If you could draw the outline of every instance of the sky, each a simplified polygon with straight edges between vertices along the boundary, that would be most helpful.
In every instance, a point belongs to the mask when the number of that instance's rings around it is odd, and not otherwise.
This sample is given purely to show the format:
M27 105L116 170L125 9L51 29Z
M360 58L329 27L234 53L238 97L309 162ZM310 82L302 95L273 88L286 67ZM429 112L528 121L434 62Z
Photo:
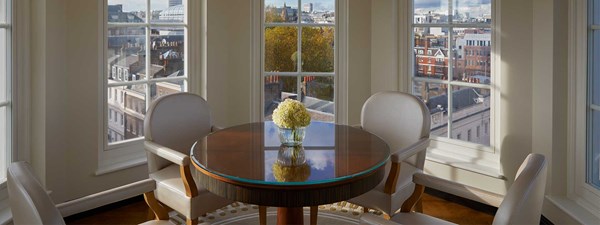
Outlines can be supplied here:
M323 11L334 11L334 6L335 8L334 2L336 1L332 0L301 0L301 4L309 3L313 3L313 8L314 10ZM287 6L291 6L293 8L297 8L298 2L297 0L265 0L265 6L269 5L273 5L277 7L282 7L284 3L285 2Z
M122 4L124 12L137 11L145 11L145 6L146 0L108 0L108 4L111 5ZM313 7L315 10L328 11L334 11L334 0L302 0L301 4L308 3L313 3ZM292 6L293 8L297 8L298 0L265 0L265 5L274 5L278 7L282 7L285 1L287 6ZM168 0L151 0L152 10L159 10L168 8Z
M415 8L432 8L436 7L438 8L442 5L446 8L448 4L448 0L415 0ZM466 7L471 6L471 7L480 5L481 4L490 4L492 0L452 0L452 2L461 6L462 7Z
M146 5L146 0L108 0L108 5L112 5L121 4L123 5L123 11L125 12L138 11L145 11L146 8L145 3ZM151 4L152 10L160 10L168 8L168 0L151 0Z

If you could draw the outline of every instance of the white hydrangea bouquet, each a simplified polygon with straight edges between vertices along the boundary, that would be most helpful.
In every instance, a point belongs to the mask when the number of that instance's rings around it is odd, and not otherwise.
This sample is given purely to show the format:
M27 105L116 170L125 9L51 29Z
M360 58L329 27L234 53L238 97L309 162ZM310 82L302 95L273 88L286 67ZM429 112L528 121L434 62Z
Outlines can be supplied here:
M304 137L304 128L310 124L311 119L310 115L303 104L296 100L290 99L286 99L284 102L280 103L278 107L274 110L273 115L273 121L279 128L279 136L282 144L292 146L300 145Z

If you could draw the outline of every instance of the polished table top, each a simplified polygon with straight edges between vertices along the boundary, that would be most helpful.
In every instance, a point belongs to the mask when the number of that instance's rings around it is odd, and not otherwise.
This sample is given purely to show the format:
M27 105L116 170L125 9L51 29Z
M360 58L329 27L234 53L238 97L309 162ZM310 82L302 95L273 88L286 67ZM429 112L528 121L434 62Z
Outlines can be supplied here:
M199 169L204 170L229 181L257 185L280 186L303 186L341 182L362 176L382 167L390 157L389 147L382 139L370 133L354 127L321 122L312 122L306 129L306 136L303 142L303 160L302 155L292 158L302 165L296 165L287 157L288 162L281 158L287 148L288 152L292 147L281 146L278 136L278 127L272 122L259 122L240 125L220 130L198 140L193 147L191 153L193 162Z

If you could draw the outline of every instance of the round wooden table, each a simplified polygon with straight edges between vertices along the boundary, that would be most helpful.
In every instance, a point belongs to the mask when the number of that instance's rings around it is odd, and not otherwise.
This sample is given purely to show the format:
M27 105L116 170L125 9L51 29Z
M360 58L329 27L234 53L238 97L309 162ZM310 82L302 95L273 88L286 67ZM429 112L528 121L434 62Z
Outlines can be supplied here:
M303 207L332 203L349 199L369 191L381 182L385 175L384 166L390 155L389 147L382 139L368 132L350 126L319 122L312 122L306 129L306 136L301 147L290 147L282 146L278 138L278 128L271 122L245 124L220 130L198 140L191 149L192 164L199 170L200 182L208 191L228 199L257 205L278 207L278 224L303 224Z

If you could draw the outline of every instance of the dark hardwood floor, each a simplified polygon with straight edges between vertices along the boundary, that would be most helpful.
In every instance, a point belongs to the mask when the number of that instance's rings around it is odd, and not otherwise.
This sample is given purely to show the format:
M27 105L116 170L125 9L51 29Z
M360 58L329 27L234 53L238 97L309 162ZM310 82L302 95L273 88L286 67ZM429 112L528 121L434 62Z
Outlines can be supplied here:
M496 210L496 208L434 190L428 189L423 199L423 213L452 222L460 224L491 224ZM65 218L67 224L138 224L153 219L153 215L145 203L142 197L140 196L89 211L71 216Z

